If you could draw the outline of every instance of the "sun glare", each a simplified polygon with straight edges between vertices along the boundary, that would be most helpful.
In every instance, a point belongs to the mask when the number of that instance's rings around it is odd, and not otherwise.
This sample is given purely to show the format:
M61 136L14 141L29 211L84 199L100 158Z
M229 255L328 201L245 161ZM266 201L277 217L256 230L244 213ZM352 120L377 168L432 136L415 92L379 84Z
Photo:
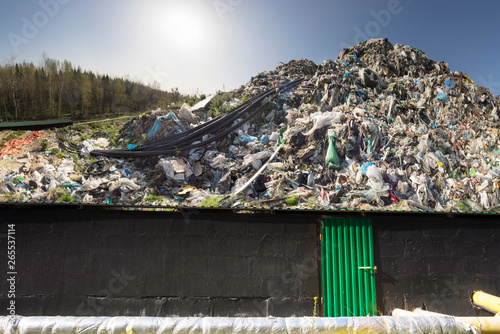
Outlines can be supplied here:
M172 43L174 47L180 48L181 49L176 51L186 51L196 49L203 46L209 37L206 19L196 11L196 8L191 8L187 5L179 5L175 6L168 6L165 10L164 14L159 19L157 26L160 31L157 32L158 36L164 36L167 43Z

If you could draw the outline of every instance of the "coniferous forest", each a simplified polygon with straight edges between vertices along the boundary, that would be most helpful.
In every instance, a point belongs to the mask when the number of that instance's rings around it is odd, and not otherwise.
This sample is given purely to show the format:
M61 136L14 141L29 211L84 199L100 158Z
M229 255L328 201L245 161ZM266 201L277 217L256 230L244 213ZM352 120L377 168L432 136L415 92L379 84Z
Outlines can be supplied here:
M148 85L126 78L117 78L99 74L73 66L71 62L65 60L61 62L50 58L43 54L40 65L36 65L31 62L15 62L13 58L0 65L0 120L4 122L8 121L48 119L66 117L82 119L103 115L142 111L161 106L165 106L187 99L175 87L168 92L160 89L159 84Z

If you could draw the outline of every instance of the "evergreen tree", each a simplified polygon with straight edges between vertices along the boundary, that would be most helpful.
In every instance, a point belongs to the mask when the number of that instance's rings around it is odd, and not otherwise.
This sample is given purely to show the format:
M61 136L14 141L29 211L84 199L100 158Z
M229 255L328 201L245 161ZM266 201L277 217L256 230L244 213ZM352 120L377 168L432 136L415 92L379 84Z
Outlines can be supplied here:
M75 67L67 60L60 62L49 57L43 52L39 66L26 62L16 63L15 58L11 58L0 65L0 120L7 121L25 119L38 119L60 117L67 113L76 118L75 110L81 110L80 117L86 117L97 113L142 111L155 108L161 100L165 108L185 98L176 87L168 92L162 91L158 83L146 86L138 81L130 80L127 76L123 78L112 78L107 75L97 75L90 71L84 71L79 67Z

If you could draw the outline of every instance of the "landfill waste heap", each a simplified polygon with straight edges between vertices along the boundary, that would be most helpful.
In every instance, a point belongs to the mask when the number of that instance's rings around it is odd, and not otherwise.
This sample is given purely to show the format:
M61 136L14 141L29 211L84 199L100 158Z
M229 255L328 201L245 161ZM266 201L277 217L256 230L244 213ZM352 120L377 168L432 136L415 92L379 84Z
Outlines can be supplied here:
M64 150L97 157L74 182L74 160L64 158L59 166L46 165L37 171L26 170L11 174L0 185L0 193L23 193L23 201L48 202L51 189L64 188L77 202L120 205L149 204L168 207L279 208L326 210L334 209L469 212L498 212L500 208L500 149L498 145L500 99L459 71L451 72L446 63L432 61L421 51L406 45L392 44L386 39L372 39L342 51L336 60L328 60L318 65L308 60L293 60L268 72L260 72L245 85L231 92L232 99L215 109L217 95L192 107L185 105L178 110L158 110L125 123L118 134L121 148L111 150L105 138L86 140L80 145L74 144L70 130L59 135L59 146ZM23 177L22 186L8 182Z

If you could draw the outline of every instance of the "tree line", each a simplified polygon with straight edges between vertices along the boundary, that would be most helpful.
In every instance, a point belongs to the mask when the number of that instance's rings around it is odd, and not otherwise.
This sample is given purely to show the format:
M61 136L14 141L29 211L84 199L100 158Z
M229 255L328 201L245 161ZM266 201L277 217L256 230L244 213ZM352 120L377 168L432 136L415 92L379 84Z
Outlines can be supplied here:
M75 68L69 61L65 60L61 62L50 58L44 53L40 65L36 66L31 62L16 63L13 58L6 61L4 65L0 65L0 120L5 121L60 118L58 117L86 118L102 114L108 114L147 110L160 106L165 106L191 98L181 94L177 88L173 88L169 92L161 90L158 83L148 85L125 78L112 78L107 75L96 74L91 71L84 71L79 67Z

